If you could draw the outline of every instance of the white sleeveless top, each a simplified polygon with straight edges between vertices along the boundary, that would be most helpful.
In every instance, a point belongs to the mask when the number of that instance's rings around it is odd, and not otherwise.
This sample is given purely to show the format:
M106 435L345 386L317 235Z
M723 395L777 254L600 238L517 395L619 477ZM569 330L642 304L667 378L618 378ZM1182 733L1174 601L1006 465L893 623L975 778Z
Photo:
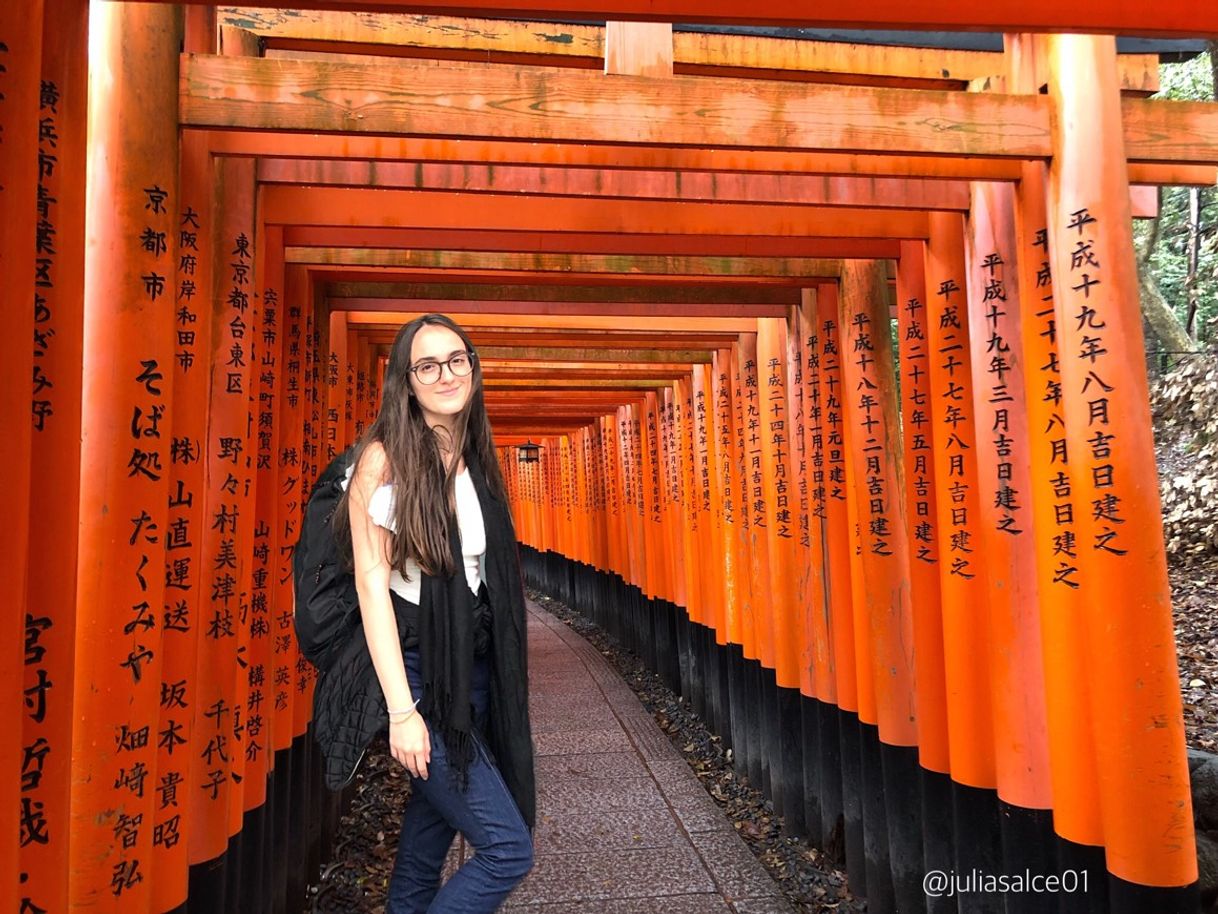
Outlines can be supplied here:
M458 524L467 583L473 593L477 593L482 582L481 571L486 549L486 534L483 516L478 497L467 467L457 474L455 481L455 492ZM420 602L422 572L414 558L406 561L406 578L395 568L390 572L389 589L415 605ZM396 534L396 527L393 517L394 503L394 485L384 484L377 488L368 503L368 514L375 524ZM345 491L352 476L353 467L348 467L342 485Z

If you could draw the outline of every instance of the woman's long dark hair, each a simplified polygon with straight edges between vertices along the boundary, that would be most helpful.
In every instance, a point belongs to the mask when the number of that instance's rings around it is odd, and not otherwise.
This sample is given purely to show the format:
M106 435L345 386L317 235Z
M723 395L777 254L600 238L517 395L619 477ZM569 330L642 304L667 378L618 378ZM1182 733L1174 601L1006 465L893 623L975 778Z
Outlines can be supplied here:
M383 482L395 485L395 517L397 534L391 538L390 564L405 576L406 560L413 558L427 575L448 577L457 572L449 545L450 525L455 522L455 482L457 459L446 470L436 431L428 426L410 384L411 351L416 334L425 326L444 326L458 335L469 352L474 353L471 392L464 408L454 418L452 447L458 456L471 446L480 461L491 494L506 504L506 494L484 401L482 367L467 332L446 315L428 314L412 320L400 330L391 348L383 385L382 403L377 417L356 444L352 460L356 467L370 442L380 441L387 458L387 477ZM352 549L349 511L350 485L334 513L334 532L350 566Z

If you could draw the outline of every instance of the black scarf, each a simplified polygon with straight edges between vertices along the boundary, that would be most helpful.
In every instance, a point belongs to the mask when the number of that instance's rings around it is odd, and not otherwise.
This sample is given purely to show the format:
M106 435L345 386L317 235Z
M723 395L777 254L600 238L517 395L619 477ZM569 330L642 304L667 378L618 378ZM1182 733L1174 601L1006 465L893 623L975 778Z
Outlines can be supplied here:
M490 494L483 466L473 448L468 448L464 458L481 507L486 534L486 551L482 574L491 606L491 681L487 743L529 829L535 825L535 789L531 732L528 711L526 612L515 532L508 506ZM452 771L463 790L475 751L471 699L471 687L474 658L474 596L467 584L458 524L454 516L450 520L449 541L455 567L454 574L446 578L422 574L418 626L424 695L418 708L442 733Z

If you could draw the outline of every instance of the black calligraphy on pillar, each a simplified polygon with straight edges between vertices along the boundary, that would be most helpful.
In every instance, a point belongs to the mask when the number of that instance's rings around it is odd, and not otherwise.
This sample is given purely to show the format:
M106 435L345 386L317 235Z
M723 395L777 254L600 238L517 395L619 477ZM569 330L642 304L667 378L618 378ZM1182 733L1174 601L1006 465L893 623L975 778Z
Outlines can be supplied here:
M1036 313L1036 324L1043 360L1036 368L1041 382L1041 401L1048 413L1043 435L1034 440L1034 446L1045 449L1049 476L1048 483L1054 495L1052 525L1045 528L1052 539L1052 554L1055 565L1052 580L1054 584L1072 589L1079 588L1079 571L1072 485L1068 470L1068 454L1051 268L1048 258L1048 242L1047 227L1036 231L1032 245L1035 257L1039 258L1036 287L1041 293L1040 308Z
M176 337L175 357L181 370L186 373L194 366L196 358L197 334L196 328L198 314L195 308L194 299L197 292L198 267L202 253L199 247L200 234L198 213L189 205L180 215L178 238L178 265L177 270L178 286L175 305Z
M32 422L35 431L44 431L55 412L55 385L48 368L55 335L52 291L55 287L57 258L57 210L59 205L54 184L58 162L60 90L57 83L43 79L40 88L38 159L37 210L35 255L32 403Z
M841 385L841 357L837 321L830 319L823 322L821 330L822 378L824 419L827 449L825 460L828 468L828 499L845 502L845 455L842 395L839 389Z
M129 671L134 684L141 681L147 667L154 660L154 652L148 643L156 644L157 609L149 602L149 577L163 573L151 561L161 553L163 532L154 518L151 507L145 505L131 519L128 543L137 559L133 575L138 593L122 632L128 639L128 654L120 665ZM139 360L140 371L134 372L135 395L129 427L132 451L126 468L128 477L144 484L159 482L167 468L163 465L164 439L169 436L165 427L164 374L156 360Z
M1091 549L1123 557L1128 551L1123 542L1124 509L1117 469L1119 442L1110 429L1110 418L1120 394L1115 382L1116 368L1111 366L1107 347L1108 325L1101 312L1102 302L1103 268L1094 249L1099 226L1098 220L1085 207L1070 214L1064 231L1071 258L1068 285L1075 295L1067 315L1077 349L1066 354L1082 366L1083 382L1078 392L1087 412L1087 436L1080 477L1089 481L1091 488L1090 516L1095 525Z
M247 335L249 328L246 320L250 307L249 288L251 284L252 260L251 241L245 233L241 231L234 240L229 263L231 284L227 299L229 310L228 333L229 351L219 355L224 359L225 379L224 394L244 397L249 355Z
M906 316L901 353L903 372L903 393L906 403L907 446L912 457L912 471L910 479L913 494L914 520L910 526L916 559L928 564L937 564L935 519L931 485L931 433L927 337L925 324L926 308L918 298L911 298L903 306Z
M662 518L661 509L661 494L659 456L659 432L657 425L656 413L663 410L662 403L657 402L655 410L648 410L647 416L648 448L650 460L651 506L651 519L653 523L660 523Z
M716 397L716 404L718 419L720 466L721 506L723 522L728 525L735 525L735 508L732 484L732 401L729 383L729 377L726 371L721 369L718 378L718 391Z
M784 369L780 359L775 357L768 360L766 411L774 474L775 514L776 534L781 539L793 539L787 466L789 458L789 437L787 433L786 410L784 383Z
M970 388L966 385L969 369L965 327L961 287L954 278L941 282L937 294L942 300L938 321L938 354L945 379L938 396L943 416L943 443L935 442L947 457L947 473L944 481L950 501L951 528L949 532L950 574L971 581L976 575L971 562L974 551L972 520L969 515L968 502L971 484L967 469L970 446L961 436L972 422Z
M826 519L827 477L825 441L824 410L822 400L823 378L821 369L822 353L819 332L814 318L812 332L805 338L805 349L807 356L805 362L809 391L807 435L807 451L810 455L809 462L811 467L808 500L809 526L813 517L822 521ZM810 545L810 529L808 541L802 545Z
M802 355L798 350L798 337L792 337L795 350L792 354L792 369L791 382L793 386L795 408L791 423L796 449L797 461L796 466L797 494L799 499L798 540L801 547L810 547L810 492L807 453L807 412L809 405L805 391L804 362Z
M743 365L744 400L746 417L745 430L747 445L747 465L746 486L749 521L752 528L767 528L762 452L763 435L760 398L758 387L759 382L756 362L752 359L746 359Z
M991 434L997 462L993 505L998 512L997 531L1013 535L1023 534L1023 529L1017 526L1017 512L1021 509L1020 493L1011 485L1014 470L1013 453L1016 443L1011 436L1011 405L1016 401L1008 386L1008 376L1013 369L1011 346L1002 333L1008 315L1004 260L997 251L986 254L979 265L983 279L982 302L986 333L985 370L990 377L989 403L991 410Z
M885 431L885 421L879 397L879 388L875 346L870 317L860 310L851 319L851 358L859 371L859 379L854 392L862 437L862 451L865 457L866 471L864 478L867 500L867 534L865 539L873 555L892 556L890 543L893 532L888 514L890 505L887 479L884 470L884 446L881 439ZM864 501L860 495L860 507Z
M696 441L698 453L701 500L701 510L709 516L712 509L712 484L710 464L710 436L705 389L700 388L696 393L693 406L696 423Z

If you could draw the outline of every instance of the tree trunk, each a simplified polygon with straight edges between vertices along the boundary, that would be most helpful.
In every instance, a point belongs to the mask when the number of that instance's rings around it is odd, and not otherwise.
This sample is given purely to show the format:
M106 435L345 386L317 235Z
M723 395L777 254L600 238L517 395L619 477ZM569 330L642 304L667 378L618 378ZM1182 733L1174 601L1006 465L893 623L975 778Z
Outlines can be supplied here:
M1193 341L1160 291L1148 261L1158 244L1162 227L1160 217L1150 220L1150 230L1137 252L1137 259L1142 316L1157 338L1162 349L1171 352L1191 352L1194 348ZM1159 212L1162 213L1162 186L1159 191Z
M1193 187L1189 189L1189 214L1187 244L1187 273L1184 287L1186 292L1187 304L1185 327L1186 333L1192 338L1196 337L1194 325L1200 296L1198 269L1200 253L1200 188Z

